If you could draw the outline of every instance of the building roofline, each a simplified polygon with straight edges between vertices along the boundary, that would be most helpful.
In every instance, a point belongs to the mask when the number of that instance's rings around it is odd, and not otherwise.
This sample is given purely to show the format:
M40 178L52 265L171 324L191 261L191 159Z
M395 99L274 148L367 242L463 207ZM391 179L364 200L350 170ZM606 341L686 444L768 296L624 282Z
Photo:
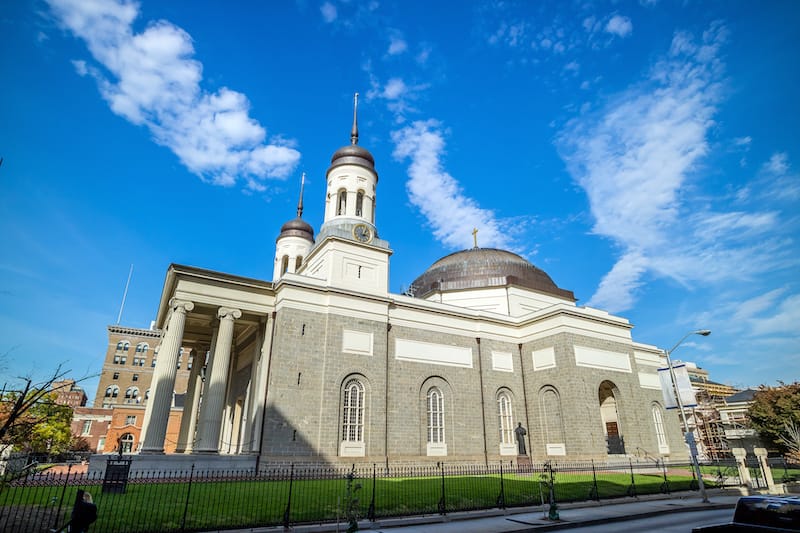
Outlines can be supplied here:
M109 333L116 333L124 335L132 335L156 338L160 338L162 331L157 329L146 329L123 326L115 325L109 325L107 328Z

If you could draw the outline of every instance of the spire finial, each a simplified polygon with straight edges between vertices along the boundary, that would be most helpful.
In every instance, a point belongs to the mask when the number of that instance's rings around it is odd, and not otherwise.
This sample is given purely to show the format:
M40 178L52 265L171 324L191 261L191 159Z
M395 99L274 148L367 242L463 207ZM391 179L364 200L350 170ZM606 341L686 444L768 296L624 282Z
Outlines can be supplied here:
M478 229L474 227L472 233L474 241L474 248L478 249L478 244L477 237Z
M358 137L357 114L357 110L358 98L359 94L356 92L354 95L354 105L353 124L351 134L351 144L355 146L358 142Z
M301 187L300 191L298 204L297 209L297 217L300 218L302 217L303 209L303 194L305 178L305 173L302 173L301 182Z

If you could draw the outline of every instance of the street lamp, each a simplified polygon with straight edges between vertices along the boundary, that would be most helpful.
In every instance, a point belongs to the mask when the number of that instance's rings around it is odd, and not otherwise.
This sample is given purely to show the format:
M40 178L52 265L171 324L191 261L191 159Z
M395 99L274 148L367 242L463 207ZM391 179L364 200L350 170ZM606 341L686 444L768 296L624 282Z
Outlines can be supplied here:
M680 413L685 430L685 441L689 447L692 464L695 470L698 481L698 486L702 499L703 503L709 503L702 476L697 458L697 448L693 432L689 427L685 411L679 390L671 358L671 354L676 349L690 336L695 334L703 336L707 336L711 334L711 330L704 329L693 331L688 333L669 350L665 352L671 380Z

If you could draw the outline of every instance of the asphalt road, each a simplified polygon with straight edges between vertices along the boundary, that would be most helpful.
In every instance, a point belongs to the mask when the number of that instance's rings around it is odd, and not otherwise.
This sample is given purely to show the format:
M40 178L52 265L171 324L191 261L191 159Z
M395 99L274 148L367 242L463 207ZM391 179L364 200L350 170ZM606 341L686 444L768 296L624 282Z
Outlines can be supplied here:
M696 511L666 514L647 518L613 522L583 527L571 528L564 530L571 533L580 532L605 533L618 533L622 531L626 533L689 533L693 527L730 522L733 516L733 509L723 509L720 510Z

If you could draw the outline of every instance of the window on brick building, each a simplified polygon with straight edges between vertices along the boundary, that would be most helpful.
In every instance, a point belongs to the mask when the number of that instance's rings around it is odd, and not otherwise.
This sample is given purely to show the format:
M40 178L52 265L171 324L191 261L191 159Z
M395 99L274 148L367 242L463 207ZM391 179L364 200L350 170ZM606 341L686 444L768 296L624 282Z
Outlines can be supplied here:
M120 379L119 378L119 372L114 372L112 378L114 380Z
M137 382L139 378L139 374L134 373L132 377L132 381Z
M445 442L444 411L444 404L442 392L438 387L429 388L426 399L427 409L427 442L433 444L440 444Z
M500 439L501 444L511 445L515 444L515 437L513 421L513 415L511 399L508 392L503 391L498 394L497 399Z
M363 442L364 408L364 388L362 383L356 379L352 379L345 384L343 398L342 427L342 440L349 442Z
M125 424L128 425L135 425L136 423L136 415L127 415L125 420Z

